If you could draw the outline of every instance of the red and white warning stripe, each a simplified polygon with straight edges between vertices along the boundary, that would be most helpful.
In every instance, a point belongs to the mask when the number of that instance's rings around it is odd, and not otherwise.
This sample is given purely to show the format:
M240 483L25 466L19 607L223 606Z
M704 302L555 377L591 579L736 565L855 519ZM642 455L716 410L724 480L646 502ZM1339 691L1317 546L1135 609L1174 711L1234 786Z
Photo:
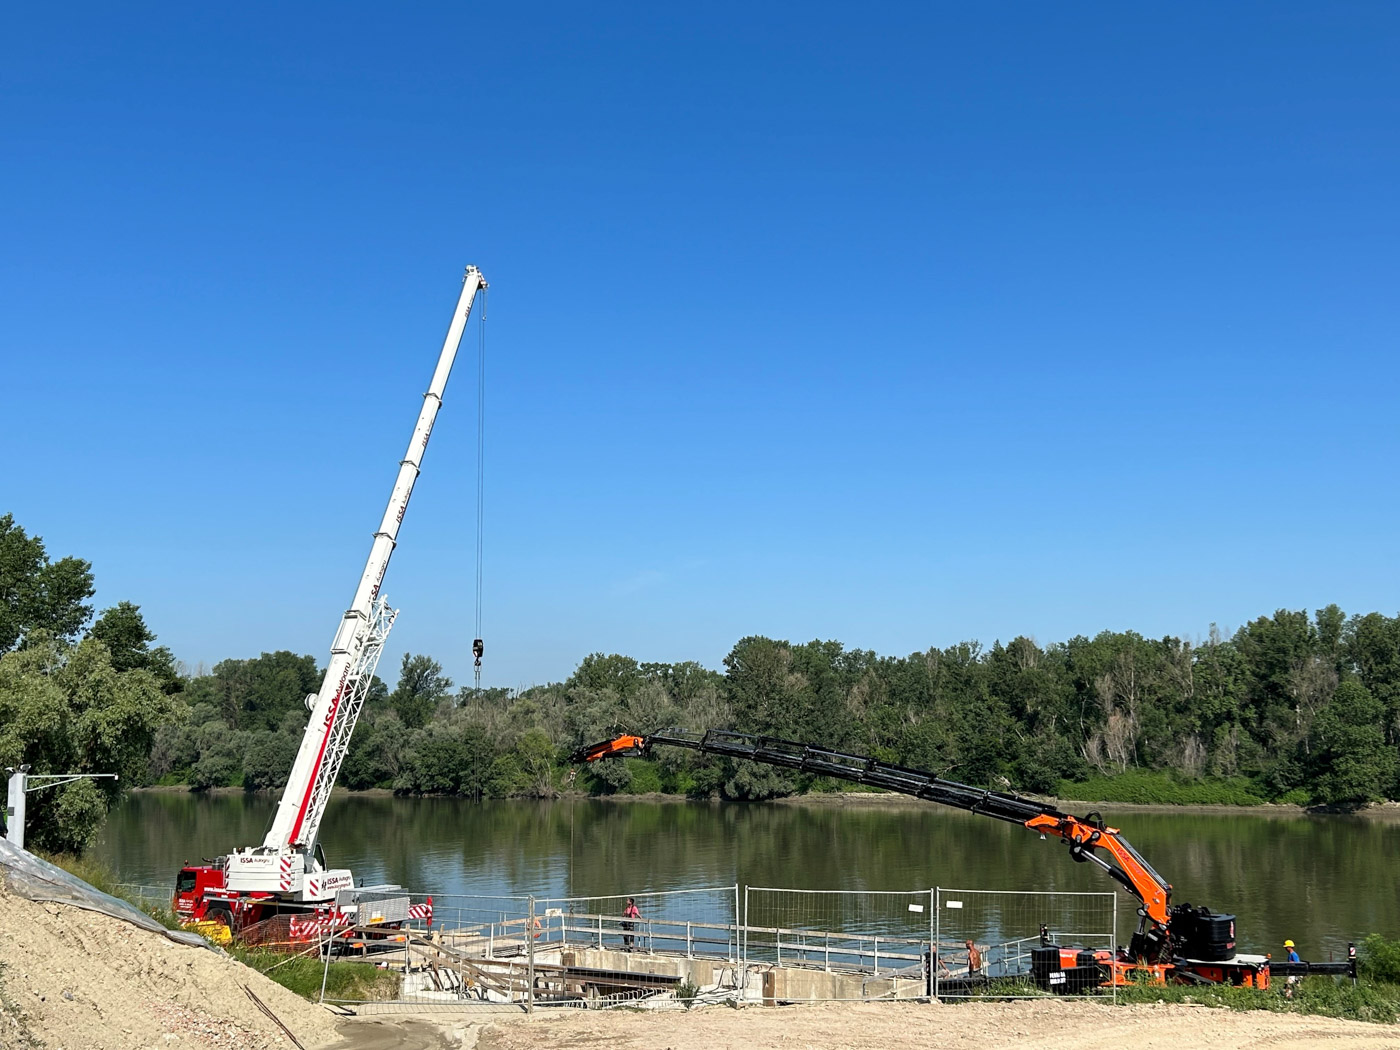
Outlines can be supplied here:
M289 934L294 939L309 939L352 925L349 916L337 911L330 913L320 912L305 916L291 916L289 922Z
M408 911L408 918L413 919L425 920L428 926L432 926L433 910L432 898L430 895L423 904L411 905Z
M284 891L290 891L292 887L292 858L290 854L283 854L280 859L280 889Z

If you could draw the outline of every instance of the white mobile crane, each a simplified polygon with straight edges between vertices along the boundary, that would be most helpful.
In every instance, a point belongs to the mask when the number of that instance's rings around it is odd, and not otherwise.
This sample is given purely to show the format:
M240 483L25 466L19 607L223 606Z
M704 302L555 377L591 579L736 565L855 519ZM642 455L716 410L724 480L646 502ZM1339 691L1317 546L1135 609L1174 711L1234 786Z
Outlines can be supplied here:
M305 698L311 714L288 780L263 844L236 849L208 865L183 867L177 878L173 903L178 916L187 921L210 920L243 927L284 909L310 911L334 902L337 891L353 888L351 871L328 868L317 838L323 814L388 634L397 615L381 593L381 586L475 297L487 285L478 267L469 266L428 390L359 584L332 642L331 655L319 692ZM479 658L481 643L476 639L473 647Z

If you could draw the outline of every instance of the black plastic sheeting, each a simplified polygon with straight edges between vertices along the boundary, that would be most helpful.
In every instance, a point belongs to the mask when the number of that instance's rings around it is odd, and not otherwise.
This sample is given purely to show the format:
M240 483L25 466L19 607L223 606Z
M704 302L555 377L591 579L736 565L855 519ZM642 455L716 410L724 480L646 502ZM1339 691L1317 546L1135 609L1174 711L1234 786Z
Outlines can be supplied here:
M32 901L54 902L78 907L110 916L164 936L180 944L220 951L198 935L188 931L170 930L151 916L125 901L105 893L65 871L13 845L6 840L0 838L0 871L9 892Z

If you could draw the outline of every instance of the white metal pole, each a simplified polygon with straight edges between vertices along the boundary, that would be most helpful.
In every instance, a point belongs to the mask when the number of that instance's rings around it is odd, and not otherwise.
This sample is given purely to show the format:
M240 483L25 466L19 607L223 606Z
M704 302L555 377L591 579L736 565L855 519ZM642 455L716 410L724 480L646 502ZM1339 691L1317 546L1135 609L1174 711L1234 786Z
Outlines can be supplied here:
M526 932L528 951L528 975L529 985L526 1010L527 1014L533 1014L535 999L535 956L534 945L535 899L532 894L529 898L529 906L527 928Z
M24 834L26 811L26 794L28 775L28 765L13 772L8 781L7 820L7 840L18 849L24 849Z

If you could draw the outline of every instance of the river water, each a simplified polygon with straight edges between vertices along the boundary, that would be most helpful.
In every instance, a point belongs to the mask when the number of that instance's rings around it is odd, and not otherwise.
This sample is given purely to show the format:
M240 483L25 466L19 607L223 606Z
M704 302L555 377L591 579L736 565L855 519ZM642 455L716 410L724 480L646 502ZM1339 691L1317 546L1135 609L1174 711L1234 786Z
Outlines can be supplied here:
M393 882L415 892L447 894L531 894L550 897L616 894L733 885L819 889L914 890L936 886L1000 890L1112 890L1118 885L1093 865L1072 863L1061 843L985 817L921 804L739 804L630 801L471 801L342 795L333 798L321 830L329 863L353 869L358 883ZM1284 937L1296 940L1305 958L1343 957L1347 943L1374 931L1400 937L1400 821L1254 812L1169 813L1116 810L1104 805L1104 815L1174 887L1173 899L1237 914L1239 950L1278 953ZM126 882L168 885L181 865L262 841L276 801L259 796L137 792L114 811L94 852ZM1120 929L1129 927L1136 902L1120 892Z

